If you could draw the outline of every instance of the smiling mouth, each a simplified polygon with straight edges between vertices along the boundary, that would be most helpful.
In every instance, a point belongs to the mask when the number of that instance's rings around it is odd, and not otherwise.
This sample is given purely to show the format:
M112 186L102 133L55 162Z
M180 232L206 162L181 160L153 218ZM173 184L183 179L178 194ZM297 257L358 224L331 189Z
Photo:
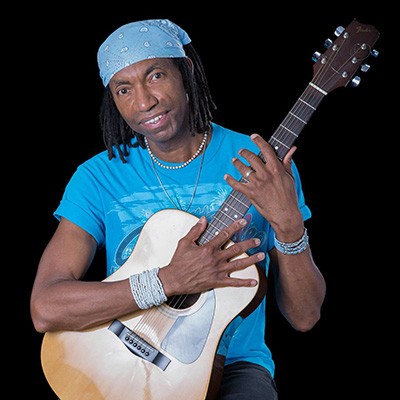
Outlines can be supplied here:
M147 125L156 124L168 113L166 112L163 113L151 119L141 123L143 123L143 125Z

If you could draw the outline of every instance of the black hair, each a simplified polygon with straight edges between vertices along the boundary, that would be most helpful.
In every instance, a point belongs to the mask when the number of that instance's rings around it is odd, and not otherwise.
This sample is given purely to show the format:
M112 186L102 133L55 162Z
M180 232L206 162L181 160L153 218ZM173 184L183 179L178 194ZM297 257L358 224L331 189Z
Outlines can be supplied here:
M192 134L208 132L211 128L212 112L216 107L212 99L208 84L202 63L192 44L190 43L184 46L185 53L192 62L193 67L186 58L173 58L171 59L179 70L182 76L184 86L189 98L189 123ZM113 99L109 85L105 89L100 112L100 125L103 133L103 137L105 145L108 150L108 154L110 161L114 156L114 145L122 162L126 163L125 157L129 155L128 148L140 146L145 149L144 136L131 129L122 117L117 108ZM136 137L135 143L131 140Z

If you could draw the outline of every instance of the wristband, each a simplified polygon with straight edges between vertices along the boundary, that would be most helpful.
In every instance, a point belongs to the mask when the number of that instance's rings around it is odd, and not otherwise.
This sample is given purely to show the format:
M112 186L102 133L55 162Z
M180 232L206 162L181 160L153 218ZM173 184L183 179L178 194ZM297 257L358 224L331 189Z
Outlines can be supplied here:
M276 249L280 252L286 255L294 255L299 254L306 250L309 244L309 238L307 233L307 229L305 227L304 232L304 233L301 239L293 243L286 243L279 241L274 235L274 241Z
M136 303L140 309L147 309L156 306L160 305L167 301L167 296L166 296L161 282L158 276L158 272L160 268L153 268L155 269L144 271L139 274L134 274L129 277L130 287L132 295Z

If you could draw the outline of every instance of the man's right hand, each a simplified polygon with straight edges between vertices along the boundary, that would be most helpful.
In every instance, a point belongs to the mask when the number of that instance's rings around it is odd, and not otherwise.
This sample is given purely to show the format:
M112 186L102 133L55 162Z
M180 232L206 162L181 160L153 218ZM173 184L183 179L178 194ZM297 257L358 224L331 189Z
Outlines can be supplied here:
M252 248L258 247L260 243L259 239L252 239L226 246L225 245L232 236L246 225L246 220L242 219L237 221L222 231L213 239L200 247L196 242L207 227L207 219L203 216L180 241L170 263L159 271L159 276L167 296L197 293L211 289L230 286L235 287L252 287L258 285L254 279L241 279L229 277L232 272L243 269L264 259L265 253L257 253L247 257L234 259Z

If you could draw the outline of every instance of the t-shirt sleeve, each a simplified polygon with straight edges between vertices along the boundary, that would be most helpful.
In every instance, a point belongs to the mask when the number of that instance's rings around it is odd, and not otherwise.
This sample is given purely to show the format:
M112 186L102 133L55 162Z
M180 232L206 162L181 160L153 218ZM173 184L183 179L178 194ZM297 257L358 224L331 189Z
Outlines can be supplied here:
M93 173L85 165L81 165L77 170L66 187L64 194L59 206L53 214L58 220L62 217L77 225L91 235L96 241L99 248L103 247L105 242L104 210L102 204L102 200L99 189L98 183Z
M295 181L295 185L298 198L298 204L304 220L305 221L311 217L311 212L309 208L305 203L305 199L303 194L301 182L298 170L294 162L292 162L292 170ZM274 247L274 232L272 228L268 231L268 252Z

